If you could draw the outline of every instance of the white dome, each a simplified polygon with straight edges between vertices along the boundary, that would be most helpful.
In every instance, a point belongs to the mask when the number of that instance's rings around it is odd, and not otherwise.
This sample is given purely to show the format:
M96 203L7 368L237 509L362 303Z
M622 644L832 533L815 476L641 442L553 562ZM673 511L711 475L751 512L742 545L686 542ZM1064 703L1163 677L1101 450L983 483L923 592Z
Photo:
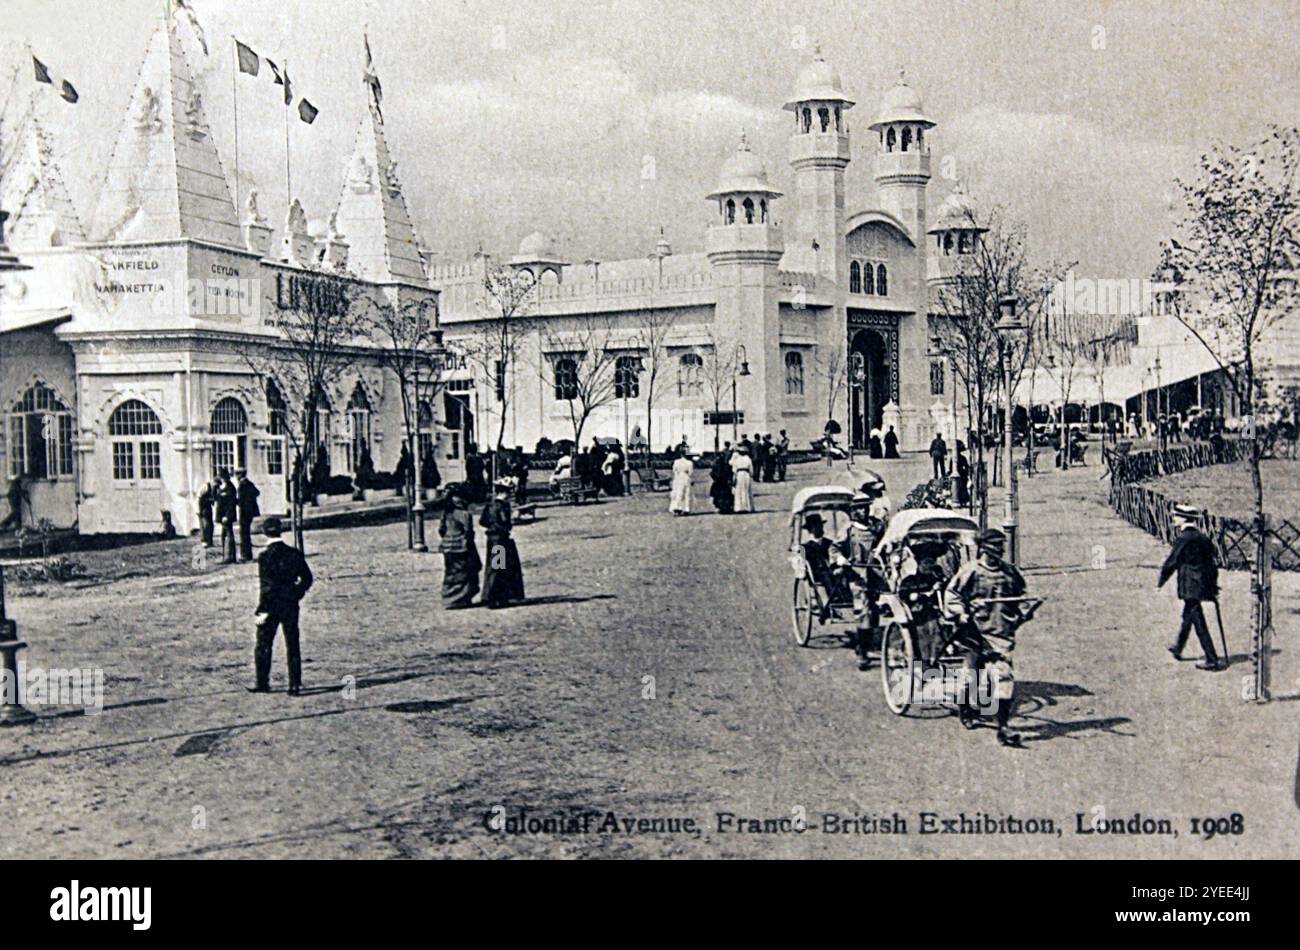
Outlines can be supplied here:
M825 60L821 53L820 45L815 46L812 60L801 69L796 80L793 95L783 108L792 111L796 110L801 103L812 101L840 102L843 108L850 108L854 103L843 95L841 80L837 70Z
M736 150L722 166L716 191L707 196L711 199L738 192L759 193L778 197L781 193L769 185L763 163L751 149L744 134Z
M955 229L984 231L988 229L979 225L979 218L973 202L965 192L960 182L958 182L939 206L936 212L934 225L927 232L932 234Z
M906 122L919 123L929 127L935 124L925 115L920 95L906 81L901 69L898 82L884 97L873 128L893 122Z
M553 259L556 255L556 250L552 239L540 231L535 231L522 240L518 250L517 258L538 261Z

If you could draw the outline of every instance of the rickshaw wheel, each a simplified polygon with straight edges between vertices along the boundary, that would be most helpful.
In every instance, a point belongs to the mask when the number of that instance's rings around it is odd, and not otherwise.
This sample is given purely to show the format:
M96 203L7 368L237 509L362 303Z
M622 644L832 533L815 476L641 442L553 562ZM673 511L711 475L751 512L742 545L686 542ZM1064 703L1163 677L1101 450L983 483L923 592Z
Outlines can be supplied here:
M797 644L801 646L807 646L810 640L813 621L813 610L811 590L805 578L795 579L793 592L792 617L794 637Z
M912 639L908 630L897 623L890 623L886 629L881 643L880 662L883 689L887 706L895 715L904 715L910 707L913 698L915 661Z

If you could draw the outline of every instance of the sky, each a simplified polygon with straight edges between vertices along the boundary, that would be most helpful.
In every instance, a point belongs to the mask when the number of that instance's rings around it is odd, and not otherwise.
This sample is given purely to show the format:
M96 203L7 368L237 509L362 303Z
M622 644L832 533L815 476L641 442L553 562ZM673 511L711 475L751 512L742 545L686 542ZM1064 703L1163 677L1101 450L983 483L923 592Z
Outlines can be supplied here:
M1169 226L1173 177L1193 174L1197 157L1215 141L1251 142L1272 122L1296 123L1300 112L1300 0L1001 0L751 0L550 0L189 0L210 47L208 57L185 37L227 175L234 175L233 99L238 92L240 189L259 188L261 210L278 225L286 205L284 107L268 77L235 76L232 36L287 66L296 88L321 110L314 125L290 122L294 193L315 221L332 212L364 107L362 34L367 31L383 86L386 132L421 239L447 261L483 249L506 256L534 229L553 234L567 260L648 255L661 227L677 252L700 250L718 170L745 130L778 189L791 190L786 142L793 122L781 108L817 40L857 105L848 115L854 154L847 174L849 212L875 206L869 122L902 67L934 121L932 209L957 177L980 206L998 206L1027 228L1031 254L1041 262L1074 263L1079 274L1113 278L1147 277ZM0 89L25 98L33 86L22 43L79 89L77 106L40 94L37 105L75 204L87 222L148 41L161 18L164 0L0 0L5 35L0 38Z

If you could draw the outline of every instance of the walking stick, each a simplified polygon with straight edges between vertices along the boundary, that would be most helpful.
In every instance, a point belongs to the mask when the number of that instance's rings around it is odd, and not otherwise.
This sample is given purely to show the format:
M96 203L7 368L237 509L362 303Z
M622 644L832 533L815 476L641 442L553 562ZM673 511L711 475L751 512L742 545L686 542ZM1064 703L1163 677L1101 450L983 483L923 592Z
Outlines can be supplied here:
M1223 650L1223 658L1226 664L1229 660L1229 654L1226 646L1226 642L1219 603L1217 598L1212 602L1214 603L1218 628L1220 632L1221 643Z

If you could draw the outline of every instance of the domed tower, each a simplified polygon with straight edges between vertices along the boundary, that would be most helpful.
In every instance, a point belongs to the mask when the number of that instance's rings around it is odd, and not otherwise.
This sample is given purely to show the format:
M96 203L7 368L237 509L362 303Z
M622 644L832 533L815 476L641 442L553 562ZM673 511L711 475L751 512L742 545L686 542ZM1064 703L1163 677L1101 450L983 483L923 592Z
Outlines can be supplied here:
M850 160L850 143L846 113L855 103L843 94L839 73L823 58L819 45L814 48L812 60L803 67L796 80L794 93L783 107L794 114L795 127L790 140L789 155L794 177L792 244L800 249L801 260L808 249L815 247L818 273L825 279L840 282L847 269L847 256L843 223L845 219L845 169Z
M928 230L931 240L927 257L927 280L933 284L951 280L960 272L963 261L977 251L981 237L988 229L982 225L972 202L959 181L937 209L934 224Z
M901 69L898 82L884 98L876 120L869 128L878 135L875 174L881 208L899 220L909 231L912 238L919 247L925 242L925 226L926 188L931 177L928 132L936 124L925 115L919 94L907 84Z
M772 204L782 194L769 185L765 168L743 135L737 149L722 167L717 188L706 197L717 204L717 220L706 232L706 252L713 269L715 300L713 334L720 361L746 363L749 373L737 378L737 407L744 415L743 430L775 431L781 406L780 321L780 281L778 265L785 249L780 228L774 223Z

